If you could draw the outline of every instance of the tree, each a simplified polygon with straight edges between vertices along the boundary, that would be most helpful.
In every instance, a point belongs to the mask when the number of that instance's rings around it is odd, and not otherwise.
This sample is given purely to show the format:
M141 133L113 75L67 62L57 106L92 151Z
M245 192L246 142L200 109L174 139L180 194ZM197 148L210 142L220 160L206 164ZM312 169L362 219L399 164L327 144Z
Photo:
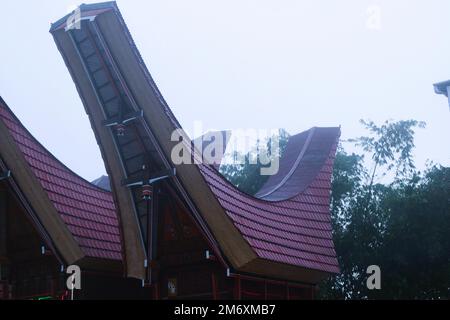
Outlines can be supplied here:
M361 148L361 154L346 152L341 144L338 148L334 168L332 181L331 212L334 242L341 272L321 284L319 297L323 299L450 299L450 168L431 164L424 173L418 172L414 165L413 153L415 129L424 127L424 123L412 120L394 122L387 121L378 126L373 121L360 121L368 131L367 136L351 139L345 142ZM236 185L250 194L256 193L266 180L259 175L258 167L245 165L224 167L227 176ZM366 285L367 276L366 271L369 265L378 265L381 270L381 290L369 290Z
M370 136L349 140L363 149L364 155L348 155L341 147L336 158L333 176L331 208L332 214L334 242L342 272L321 285L321 298L344 299L385 299L450 298L450 250L449 246L450 214L449 204L450 194L450 169L434 165L423 174L415 170L412 152L414 145L414 129L425 125L416 121L385 122L381 127L371 122L362 122L369 131ZM368 290L366 283L366 268L370 265L379 265L382 273L382 290ZM380 180L393 173L390 183L381 183ZM369 156L372 163L368 169L363 156Z
M387 218L387 228L380 253L385 285L382 292L383 297L411 299L429 299L450 298L450 169L439 166L431 166L423 176L417 175L390 188L383 198L382 209L390 213Z
M260 175L260 169L264 166L259 162L249 161L261 152L269 152L270 158L281 157L286 147L289 138L289 134L285 129L280 129L277 135L268 138L262 142L258 141L258 145L253 148L253 149L243 156L235 152L234 159L244 159L244 163L230 164L225 164L220 167L220 172L234 185L242 191L250 195L253 195L260 190L269 177L268 175ZM277 140L279 147L278 153L276 150L271 150L272 143L273 140ZM261 146L263 146L265 150L260 150Z

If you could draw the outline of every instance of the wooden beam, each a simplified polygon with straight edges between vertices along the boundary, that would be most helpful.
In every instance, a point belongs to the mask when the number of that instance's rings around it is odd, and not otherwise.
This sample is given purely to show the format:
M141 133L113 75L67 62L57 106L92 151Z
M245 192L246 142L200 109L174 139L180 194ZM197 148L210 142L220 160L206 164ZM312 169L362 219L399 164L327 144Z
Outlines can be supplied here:
M311 287L311 284L306 284L297 282L293 282L282 280L278 280L275 278L265 278L251 275L247 274L240 274L232 272L228 272L228 277L235 278L239 278L242 280L246 280L264 283L266 283L266 285L271 285L280 286L282 287L286 285L286 283L291 287L295 288L299 288L308 289Z
M146 201L145 208L146 206L146 227L145 225L146 230L145 239L146 243L145 247L147 260L146 258L146 266L145 264L146 270L146 277L145 279L147 283L147 285L152 285L152 274L151 261L152 263L151 254L152 256L151 250L152 246L151 239L152 225L151 227L153 206L148 202L150 201Z
M267 282L268 281L264 280L264 300L267 300L268 298L268 293Z
M176 267L188 265L203 265L212 263L205 259L202 250L197 252L188 252L180 254L171 254L165 255L160 258L160 264L162 268L172 267Z
M69 35L64 29L59 29L52 33L56 44L68 68L79 93L86 111L89 116L94 133L104 159L106 169L111 180L111 185L118 215L122 241L124 249L125 273L130 277L141 279L145 278L144 262L145 258L144 244L140 231L139 224L131 192L127 187L122 186L121 182L124 177L124 168L119 155L111 130L103 125L104 116L101 104L93 88L89 78L85 71L84 66L78 54L74 48Z
M213 300L217 300L219 299L218 295L218 287L217 280L216 276L214 272L211 273L211 278L212 294Z
M275 280L283 282L287 281L291 283L296 283L307 286L314 285L327 278L331 274L324 271L310 269L292 265L281 263L260 258L258 258L239 270L240 272L253 275L256 277L261 277Z
M241 285L242 285L240 276L238 276L235 278L234 285L234 299L237 300L242 300L242 290Z
M0 256L6 256L7 254L7 214L8 200L7 191L3 189L0 186Z
M159 193L160 188L158 183L156 183L153 187L153 197L151 202L152 206L152 210L151 233L151 260L154 261L157 259L158 255L157 249L158 247L158 227L160 210L159 201Z
M160 300L160 295L159 284L157 281L153 286L152 288L153 298L155 300Z
M153 192L151 200L147 202L147 264L147 280L150 285L152 285L157 282L156 278L157 274L155 269L158 252L157 253L158 243L158 233L159 211L159 187L157 183L153 187Z

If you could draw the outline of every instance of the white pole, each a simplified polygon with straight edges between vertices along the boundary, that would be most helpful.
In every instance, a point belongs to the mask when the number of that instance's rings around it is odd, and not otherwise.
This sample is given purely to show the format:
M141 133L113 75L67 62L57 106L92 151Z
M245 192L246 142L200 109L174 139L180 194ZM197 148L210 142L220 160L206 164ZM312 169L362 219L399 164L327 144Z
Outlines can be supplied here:
M75 278L76 277L72 276L72 282L71 295L71 299L73 302L74 298L74 288Z

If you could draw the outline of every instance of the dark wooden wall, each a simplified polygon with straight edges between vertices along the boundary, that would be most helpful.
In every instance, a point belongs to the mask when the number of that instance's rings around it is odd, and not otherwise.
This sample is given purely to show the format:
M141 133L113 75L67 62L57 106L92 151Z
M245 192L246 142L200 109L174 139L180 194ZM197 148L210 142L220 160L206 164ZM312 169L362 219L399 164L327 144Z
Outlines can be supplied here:
M246 300L257 299L261 300L268 299L313 299L313 286L293 284L271 280L235 275L227 276L227 268L217 259L206 259L206 251L213 252L187 210L179 200L175 202L173 192L171 195L163 191L159 201L158 212L159 216L157 260L153 262L152 268L156 271L156 282L153 286L152 299L231 299Z
M3 298L31 298L37 296L41 296L56 295L59 290L64 279L60 272L60 265L55 257L47 252L43 254L41 249L44 244L22 208L11 192L4 185L0 191L0 226L1 234L0 239L1 245L0 262L2 266L2 276Z
M182 203L171 194L163 191L159 200L158 213L156 260L151 262L152 273L156 277L152 286L143 286L141 280L125 278L121 271L82 270L82 290L74 292L74 299L233 299L241 300L290 299L313 299L314 286L290 284L269 279L262 279L238 275L227 275L227 268L214 256L207 260L206 251L213 252L211 248L189 213ZM16 198L4 185L0 185L0 298L29 299L45 297L70 299L70 293L66 287L67 275L61 271L61 262L49 251L42 252L43 241L25 211Z
M66 287L67 274L61 270L61 263L52 252L45 248L45 244L31 221L28 214L22 207L17 199L4 183L0 184L0 271L0 299L37 299L41 298L62 299L70 299L70 294ZM74 299L106 299L147 298L151 296L148 290L143 289L141 281L124 278L122 271L104 271L86 270L82 267L82 290L74 292ZM41 250L44 245L44 252Z

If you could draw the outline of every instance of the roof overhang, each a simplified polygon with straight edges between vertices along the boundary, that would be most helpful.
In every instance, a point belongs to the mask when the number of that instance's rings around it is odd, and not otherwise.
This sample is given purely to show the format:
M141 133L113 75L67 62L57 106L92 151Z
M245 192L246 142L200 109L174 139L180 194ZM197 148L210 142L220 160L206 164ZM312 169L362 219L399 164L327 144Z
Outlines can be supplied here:
M26 203L36 216L51 239L53 245L58 252L56 254L60 255L66 264L72 264L79 261L85 257L83 252L50 200L47 194L35 176L24 156L15 142L5 124L0 119L0 157L5 166L11 173L10 181L7 182L16 186L15 191ZM6 105L0 98L0 103Z

